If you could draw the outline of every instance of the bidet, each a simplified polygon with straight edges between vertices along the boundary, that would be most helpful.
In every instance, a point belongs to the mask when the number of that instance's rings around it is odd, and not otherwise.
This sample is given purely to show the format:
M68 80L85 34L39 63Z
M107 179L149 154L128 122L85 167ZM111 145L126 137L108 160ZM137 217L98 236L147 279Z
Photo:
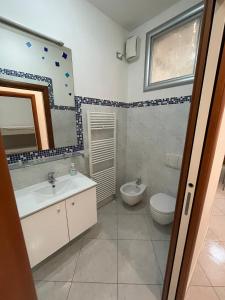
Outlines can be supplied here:
M143 199L144 193L146 189L146 185L140 183L140 184L135 183L137 182L128 182L120 187L120 190L123 201L129 205L133 206L134 205L138 203Z

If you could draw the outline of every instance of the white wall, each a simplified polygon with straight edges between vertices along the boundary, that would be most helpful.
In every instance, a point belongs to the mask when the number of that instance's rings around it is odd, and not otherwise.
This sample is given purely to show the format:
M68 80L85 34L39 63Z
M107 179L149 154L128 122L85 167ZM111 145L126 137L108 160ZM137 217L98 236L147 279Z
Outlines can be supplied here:
M55 38L64 42L66 46L72 49L75 84L75 94L77 95L116 100L123 100L127 98L127 65L116 58L116 52L122 50L127 33L122 27L118 25L85 0L49 0L47 1L43 0L35 1L23 0L19 1L15 0L0 0L1 15L12 20L20 23L30 28Z
M67 48L58 46L18 30L13 30L11 27L0 25L0 38L1 42L0 55L0 67L3 68L49 77L52 79L54 96L54 101L56 105L63 105L74 106L74 98L73 94L74 86L72 59L71 50ZM13 80L37 84L41 82L30 78L12 77L6 74L1 74L0 76L8 80L12 79ZM62 52L67 53L67 59L62 58ZM26 42L30 42L33 46L27 47ZM44 47L48 47L48 52L44 52ZM65 75L67 71L70 75L67 79ZM59 68L55 64L56 61L60 63ZM40 84L47 84L46 82ZM71 91L72 95L69 94ZM68 87L65 86L66 83Z
M141 41L140 46L141 46L139 59L135 62L130 63L128 66L128 97L129 101L152 100L150 99L178 96L191 95L192 91L192 84L174 87L170 88L147 92L143 92L144 73L145 51L145 45L146 33L165 22L179 14L183 12L192 6L201 1L198 0L182 0L154 18L150 20L130 33L129 36L138 35Z

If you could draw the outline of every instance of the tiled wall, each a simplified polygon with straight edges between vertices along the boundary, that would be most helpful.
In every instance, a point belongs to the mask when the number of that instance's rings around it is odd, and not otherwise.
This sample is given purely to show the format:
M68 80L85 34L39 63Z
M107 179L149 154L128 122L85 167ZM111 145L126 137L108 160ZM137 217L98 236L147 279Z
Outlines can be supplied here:
M126 180L129 181L141 176L143 181L148 187L148 197L158 192L166 193L172 196L176 196L180 172L180 170L166 166L166 155L167 153L179 155L183 156L183 150L185 139L190 103L184 103L180 105L156 106L151 108L145 108L129 109L127 113L127 131L126 164Z
M166 166L165 157L167 153L182 154L191 97L187 96L176 98L160 99L130 103L112 101L81 97L75 97L75 114L77 133L77 146L64 147L59 149L38 152L28 153L26 159L42 155L45 156L51 156L85 149L85 158L79 158L82 167L77 168L88 175L89 170L88 163L88 154L87 125L86 114L87 110L110 111L115 111L117 114L117 188L126 181L133 180L139 176L141 176L144 183L148 185L148 194L153 194L157 192L165 192L172 195L176 194L179 176L179 170L172 169ZM69 170L69 160L65 160L66 167L61 165L58 161L53 163L32 167L11 172L13 177L14 187L21 188L23 184L20 178L26 178L27 185L44 180L47 173L56 167L61 175ZM33 181L29 178L31 174L36 178ZM35 177L35 173L39 174ZM21 173L24 176L20 177Z

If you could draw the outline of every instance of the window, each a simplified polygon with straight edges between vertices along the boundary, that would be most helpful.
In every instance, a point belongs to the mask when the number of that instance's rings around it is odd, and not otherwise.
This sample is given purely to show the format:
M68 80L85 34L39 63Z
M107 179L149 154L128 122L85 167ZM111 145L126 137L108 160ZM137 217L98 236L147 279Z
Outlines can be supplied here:
M182 14L172 19L147 33L146 38L146 49L145 68L144 91L159 89L164 88L191 83L193 82L198 48L202 14L203 8L203 3L194 7Z

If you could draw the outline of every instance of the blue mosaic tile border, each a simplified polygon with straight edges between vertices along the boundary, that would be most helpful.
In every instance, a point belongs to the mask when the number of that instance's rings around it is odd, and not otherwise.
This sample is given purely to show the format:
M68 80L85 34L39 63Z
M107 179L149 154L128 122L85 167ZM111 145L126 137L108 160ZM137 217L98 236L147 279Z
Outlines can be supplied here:
M142 107L156 106L163 105L181 104L187 102L191 102L191 96L182 96L180 97L175 97L159 99L152 100L148 100L135 102L129 103L129 108Z
M127 102L120 102L116 101L104 100L94 98L90 98L78 96L75 96L75 116L76 122L77 144L81 151L82 150L84 149L83 127L82 118L82 107L81 109L82 104L89 104L94 105L107 106L125 108L133 108L146 107L164 105L181 104L187 102L191 102L191 96L174 97L168 98L159 99L142 101L126 103Z
M28 79L32 80L37 81L40 83L44 83L43 82L47 83L49 97L50 107L51 109L60 110L69 110L73 111L76 109L72 106L65 106L55 105L54 100L53 86L53 82L51 78L44 76L32 74L30 73L13 70L2 68L0 68L0 75L5 75L13 77Z
M27 152L16 154L7 155L7 160L9 165L16 163L20 161L25 162L27 162L31 160L35 160L35 159L39 160L55 156L57 156L65 154L71 154L80 150L78 146L73 146L75 145L71 146L57 148L46 150L37 151Z
M83 150L84 148L83 130L82 113L82 104L89 104L94 105L114 107L121 108L134 108L155 106L164 105L179 104L187 102L191 102L191 96L175 97L159 99L133 102L129 103L125 102L115 101L93 98L77 96L74 97L75 101L75 106L62 106L54 104L53 83L51 78L43 76L8 69L0 68L0 75L6 75L14 77L23 78L34 80L40 82L46 82L48 87L50 104L51 109L61 110L66 111L68 110L75 111L76 124L77 142L77 146L71 146L63 147L47 150L27 152L18 154L12 154L7 156L8 164L13 164L19 161L27 161L37 159L41 159L49 157L56 156L64 154L70 154L74 152Z

